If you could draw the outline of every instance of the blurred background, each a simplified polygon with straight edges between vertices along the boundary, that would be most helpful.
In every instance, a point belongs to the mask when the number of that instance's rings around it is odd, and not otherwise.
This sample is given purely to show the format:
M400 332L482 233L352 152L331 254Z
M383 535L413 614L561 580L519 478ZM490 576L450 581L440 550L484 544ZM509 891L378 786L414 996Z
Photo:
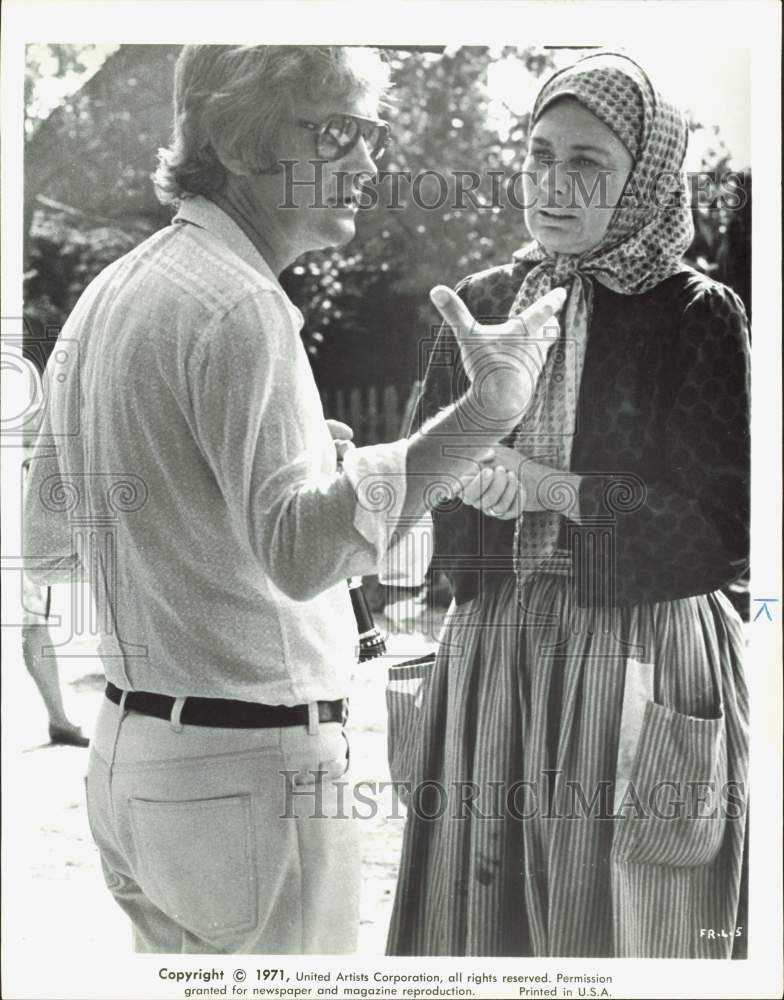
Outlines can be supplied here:
M86 284L104 267L170 221L172 210L157 203L150 178L158 147L169 144L173 67L180 47L161 45L33 45L27 46L24 192L26 353L42 368L59 330ZM420 342L428 338L437 319L426 294L435 283L453 284L467 274L506 260L527 239L521 211L497 206L454 208L424 209L411 198L411 185L400 185L400 210L381 206L360 212L357 237L348 247L303 256L281 276L283 286L305 316L303 336L327 414L352 425L358 445L399 438L420 378ZM523 162L531 104L545 76L590 50L558 47L433 47L384 48L391 66L393 88L384 115L391 123L395 139L382 167L390 171L437 171L448 178L462 170L515 172ZM741 174L746 203L733 211L722 203L721 190L709 187L694 213L696 237L688 255L690 263L737 290L750 312L749 54L743 50L645 51L630 51L688 113L692 132L686 168L717 173L732 170ZM420 201L436 201L439 192L424 185ZM480 189L489 203L490 185Z

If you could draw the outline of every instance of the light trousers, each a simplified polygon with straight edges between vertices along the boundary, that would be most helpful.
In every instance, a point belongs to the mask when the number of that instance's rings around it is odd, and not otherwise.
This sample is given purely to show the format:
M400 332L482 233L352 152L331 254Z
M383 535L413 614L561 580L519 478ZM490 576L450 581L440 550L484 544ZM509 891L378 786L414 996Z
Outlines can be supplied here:
M343 814L340 783L347 769L347 742L341 723L320 723L313 705L310 725L255 730L183 726L176 721L166 721L131 712L104 700L91 744L86 784L88 815L109 890L132 921L136 951L166 953L343 954L355 951L358 926L359 854L355 821Z

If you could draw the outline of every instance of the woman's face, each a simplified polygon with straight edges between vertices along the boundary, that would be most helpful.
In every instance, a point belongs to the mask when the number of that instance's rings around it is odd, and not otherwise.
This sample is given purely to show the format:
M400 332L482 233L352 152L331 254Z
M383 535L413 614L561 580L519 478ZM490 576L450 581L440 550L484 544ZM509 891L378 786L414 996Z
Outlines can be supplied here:
M549 253L582 254L598 245L608 229L613 213L633 165L632 157L626 147L608 127L576 100L562 97L542 113L532 131L524 167L525 220L530 233Z

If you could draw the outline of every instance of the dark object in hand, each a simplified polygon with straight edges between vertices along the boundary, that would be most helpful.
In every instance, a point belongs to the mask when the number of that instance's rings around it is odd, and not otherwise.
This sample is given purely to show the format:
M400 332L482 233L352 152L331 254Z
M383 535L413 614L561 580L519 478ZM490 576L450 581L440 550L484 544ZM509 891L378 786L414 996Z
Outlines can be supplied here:
M349 590L359 635L359 663L378 657L386 653L386 647L383 637L376 627L363 590L361 577L352 577L348 582Z

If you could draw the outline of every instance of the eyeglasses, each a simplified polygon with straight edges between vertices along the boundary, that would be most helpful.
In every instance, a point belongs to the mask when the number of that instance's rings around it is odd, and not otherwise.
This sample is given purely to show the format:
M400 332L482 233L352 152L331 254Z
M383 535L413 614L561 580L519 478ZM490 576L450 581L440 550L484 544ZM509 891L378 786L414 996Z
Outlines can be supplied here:
M336 160L348 154L357 144L361 137L365 142L370 156L375 163L381 159L391 139L391 130L388 122L341 113L332 115L321 124L302 119L296 119L295 124L316 133L316 155L323 160L330 161Z

